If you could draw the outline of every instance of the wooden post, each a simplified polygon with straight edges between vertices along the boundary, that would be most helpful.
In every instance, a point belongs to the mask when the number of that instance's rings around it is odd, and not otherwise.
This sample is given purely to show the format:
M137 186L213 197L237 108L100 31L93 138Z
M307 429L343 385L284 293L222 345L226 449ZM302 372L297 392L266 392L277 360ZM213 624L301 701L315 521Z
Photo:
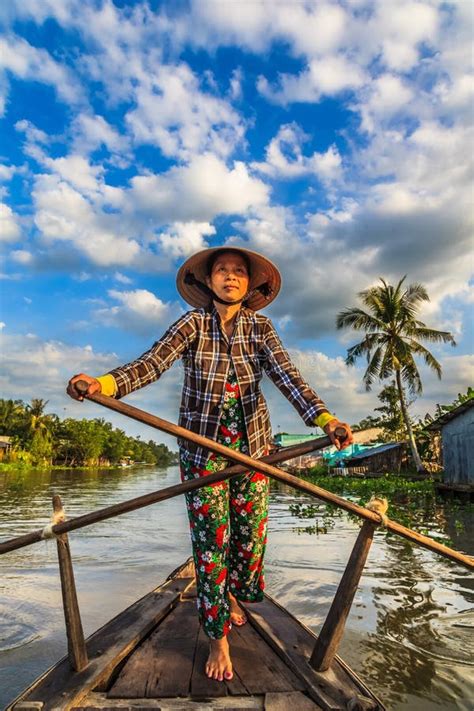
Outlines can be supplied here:
M358 586L372 541L376 525L370 521L365 521L359 533L327 616L317 640L309 664L316 670L322 672L329 668L337 652L344 630L346 620L351 608L354 596Z
M83 670L88 664L88 659L76 591L72 562L67 533L57 536L57 546L62 595L68 645L68 654L71 667L78 672ZM64 511L59 495L53 495L54 522L57 523L65 519Z

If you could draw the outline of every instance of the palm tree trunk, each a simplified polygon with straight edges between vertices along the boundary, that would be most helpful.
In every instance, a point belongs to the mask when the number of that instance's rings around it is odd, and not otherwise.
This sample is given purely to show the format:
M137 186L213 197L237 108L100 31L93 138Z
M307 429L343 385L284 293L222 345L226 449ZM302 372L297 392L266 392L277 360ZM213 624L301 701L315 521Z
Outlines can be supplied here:
M412 456L418 473L425 473L425 469L418 451L405 400L401 378L400 372L397 368L395 372L397 385L402 413L408 435Z

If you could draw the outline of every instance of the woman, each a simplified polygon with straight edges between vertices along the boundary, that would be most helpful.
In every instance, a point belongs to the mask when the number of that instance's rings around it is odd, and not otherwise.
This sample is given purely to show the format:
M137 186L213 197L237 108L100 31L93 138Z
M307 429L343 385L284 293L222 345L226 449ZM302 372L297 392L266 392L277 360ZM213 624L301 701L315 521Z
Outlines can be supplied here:
M188 259L178 271L177 287L182 297L195 308L182 316L151 349L135 361L98 378L80 374L70 380L67 391L74 399L82 399L74 387L78 380L88 381L88 394L98 392L119 398L156 380L179 356L183 359L185 378L180 411L179 425L257 458L267 453L271 437L270 423L266 403L260 391L260 382L264 370L300 414L307 425L321 427L339 449L352 442L351 429L331 415L322 401L303 379L283 348L270 320L257 312L276 297L281 281L277 268L262 255L240 248L214 248L202 251ZM243 625L247 619L237 601L256 602L263 598L263 562L266 540L268 496L268 478L252 471L228 481L204 487L186 496L197 579L197 602L202 625L211 642L206 672L209 677L220 680L233 678L227 636L232 624ZM226 467L227 461L189 442L179 441L182 481L202 476ZM334 434L336 427L344 427L347 433L344 442L338 442Z

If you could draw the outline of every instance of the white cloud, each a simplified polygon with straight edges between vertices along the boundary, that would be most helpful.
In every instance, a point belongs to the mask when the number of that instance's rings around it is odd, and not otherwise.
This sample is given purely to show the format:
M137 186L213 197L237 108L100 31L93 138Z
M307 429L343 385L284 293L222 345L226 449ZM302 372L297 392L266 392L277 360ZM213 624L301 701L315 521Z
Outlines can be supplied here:
M8 205L0 202L0 242L14 242L19 239L21 232L17 216Z
M125 284L131 284L133 280L125 275L119 272L115 272L113 278L120 283Z
M36 177L33 195L36 209L35 222L47 243L51 244L57 241L66 241L71 243L94 263L101 266L116 265L129 265L139 255L140 247L137 241L128 237L126 228L117 214L107 214L94 208L93 204L78 191L57 176L43 174ZM86 172L86 183L89 176Z
M199 79L185 63L174 66L159 65L148 81L142 81L135 91L136 108L128 112L126 118L136 143L145 143L157 145L166 156L188 160L193 155L210 151L220 156L228 156L243 138L244 128L241 118L226 101L200 90Z
M259 91L271 102L284 105L295 102L317 102L324 96L335 96L344 91L351 90L361 87L366 80L363 70L354 63L342 55L337 55L311 60L306 68L299 75L285 74L280 75L277 85L273 88L265 77L260 77L257 84Z
M59 175L61 178L80 190L83 194L96 191L102 187L102 182L101 180L104 170L101 165L93 165L81 155L73 154L64 157L53 159L45 158L44 163L51 171Z
M28 403L33 395L49 401L47 411L56 413L61 417L87 418L102 417L124 430L130 435L140 434L144 440L164 441L176 451L176 440L148 427L138 425L131 420L88 401L80 403L71 399L66 393L67 383L72 376L82 372L96 377L136 357L139 353L131 351L127 343L121 357L114 353L97 352L91 345L74 345L60 341L44 340L33 334L9 334L0 325L0 351L2 355L0 378L0 388L3 398L22 399ZM157 384L127 396L127 401L149 412L156 412L159 403L159 415L168 420L177 421L182 379L182 370L178 364L162 376ZM149 332L150 342L154 337L162 334Z
M15 123L15 128L16 130L25 134L27 142L31 144L48 144L50 141L50 137L45 132L38 128L32 123L26 119L22 119Z
M32 263L34 258L30 251L24 250L15 250L10 253L10 258L14 261L20 264L24 265L28 265Z
M174 258L186 257L208 246L204 238L207 236L213 236L216 232L215 227L206 222L200 223L192 221L188 222L178 222L174 223L164 232L159 235L159 240L165 254L169 254Z
M336 146L330 146L326 152L322 153L315 152L310 156L303 156L301 144L310 138L294 123L281 126L276 136L270 141L265 151L265 163L252 163L251 167L259 172L275 177L292 179L307 175L315 175L323 182L329 182L339 177L341 173L341 157Z
M390 121L399 114L410 115L413 108L409 104L414 98L414 90L398 77L390 74L384 74L374 80L361 92L358 107L362 117L362 128L369 132L373 132L384 122Z
M2 333L0 337L2 357L2 373L0 377L1 389L4 397L22 398L29 401L33 392L35 396L50 400L50 406L66 403L67 399L65 392L67 382L74 373L85 372L100 374L117 362L117 355L94 353L90 346L83 347L70 345L57 341L45 341L33 334L22 335Z
M16 166L9 166L4 164L0 164L0 181L7 182L12 178L16 170Z
M165 302L146 289L137 289L132 291L125 291L109 290L108 296L119 303L110 307L97 309L94 313L94 318L102 324L152 338L156 338L159 330L173 322L180 314L181 310L177 303Z
M416 64L419 58L419 49L422 42L434 43L437 39L438 19L438 10L429 3L394 0L385 1L375 4L376 13L370 24L370 28L381 41L383 61L388 68L398 71L408 71Z
M228 169L224 162L212 154L194 157L187 166L175 166L162 175L145 175L137 176L131 180L132 188L130 199L138 208L153 216L162 223L177 221L209 222L218 214L244 213L252 207L267 202L269 189L263 182L250 176L246 166L241 162L235 162L233 169Z
M37 81L51 85L55 88L59 98L70 104L76 104L83 99L83 91L74 74L63 65L55 61L46 50L34 47L23 39L13 35L6 37L0 38L0 70L11 73L21 79Z
M129 141L127 137L122 135L101 116L88 113L81 113L75 118L72 127L73 139L73 149L81 155L92 152L101 147L106 147L111 153L123 155L129 152Z
M243 72L241 68L236 68L232 73L230 81L230 95L233 100L238 100L242 98L242 90Z

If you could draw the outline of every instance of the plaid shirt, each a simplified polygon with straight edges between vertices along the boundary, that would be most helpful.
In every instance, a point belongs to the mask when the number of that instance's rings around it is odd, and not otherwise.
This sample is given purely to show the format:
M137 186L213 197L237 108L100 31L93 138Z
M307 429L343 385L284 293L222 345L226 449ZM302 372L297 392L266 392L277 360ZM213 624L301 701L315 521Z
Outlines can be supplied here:
M264 370L309 426L314 426L315 417L328 412L324 403L304 380L284 349L270 319L252 310L242 307L237 316L233 334L229 340L221 325L217 310L197 309L186 313L168 329L161 339L154 344L151 349L134 361L109 372L115 380L117 389L115 397L120 398L156 380L181 356L184 367L184 383L179 418L179 425L208 438L216 440L229 369L233 365L238 381L245 420L250 456L257 458L265 453L271 438L270 420L266 402L260 390L260 383ZM178 440L182 454L186 454L197 467L204 467L208 458L208 451L190 442Z

